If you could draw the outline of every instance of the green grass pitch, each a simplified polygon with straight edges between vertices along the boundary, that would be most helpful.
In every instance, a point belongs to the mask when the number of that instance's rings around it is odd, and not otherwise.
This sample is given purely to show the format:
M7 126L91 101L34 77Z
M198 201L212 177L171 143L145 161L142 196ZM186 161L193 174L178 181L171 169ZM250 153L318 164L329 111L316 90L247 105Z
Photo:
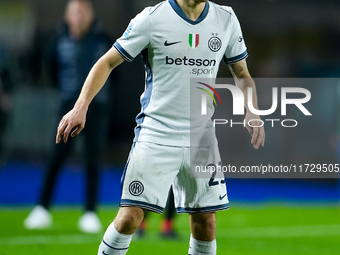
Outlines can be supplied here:
M340 209L336 206L289 206L259 205L251 206L233 205L231 209L217 214L217 254L248 255L261 255L265 254L280 255L294 254L299 255L331 255L340 254ZM103 233L97 234L84 234L77 230L77 221L81 213L81 209L73 207L56 207L53 211L54 224L47 230L27 230L23 228L23 221L31 208L12 208L0 207L0 255L70 255L97 254L97 248L101 240ZM128 254L158 254L163 255L172 254L188 254L189 226L187 215L177 215L175 225L180 235L179 239L175 241L161 239L159 232L162 216L150 213L146 236L141 239L133 239ZM108 226L118 212L116 207L102 207L99 214L104 225Z

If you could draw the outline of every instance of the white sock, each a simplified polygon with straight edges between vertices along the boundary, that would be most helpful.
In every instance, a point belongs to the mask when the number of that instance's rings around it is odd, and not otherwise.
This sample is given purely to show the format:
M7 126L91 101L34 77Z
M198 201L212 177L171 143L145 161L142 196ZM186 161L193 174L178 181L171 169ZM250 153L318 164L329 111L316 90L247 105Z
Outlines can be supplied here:
M114 225L114 222L112 222L107 229L105 233L102 241L99 247L98 254L99 255L125 255L128 250L132 237L132 235L127 235L119 233L116 229Z
M190 241L189 251L188 254L191 255L216 255L216 250L217 248L216 243L216 239L212 241L202 241L194 239L191 234Z

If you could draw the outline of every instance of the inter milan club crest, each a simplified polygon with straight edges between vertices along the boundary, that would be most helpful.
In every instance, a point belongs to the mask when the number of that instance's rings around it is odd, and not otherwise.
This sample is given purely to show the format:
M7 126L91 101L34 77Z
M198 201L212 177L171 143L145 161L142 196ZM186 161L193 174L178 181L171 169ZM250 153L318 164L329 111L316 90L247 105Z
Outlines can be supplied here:
M209 49L214 52L216 52L220 50L222 45L222 41L216 36L214 36L210 38L208 42Z
M196 48L199 44L199 34L189 34L189 44L192 48Z
M130 194L134 196L138 196L142 194L144 190L144 187L142 183L138 181L135 181L131 182L129 186L129 190Z

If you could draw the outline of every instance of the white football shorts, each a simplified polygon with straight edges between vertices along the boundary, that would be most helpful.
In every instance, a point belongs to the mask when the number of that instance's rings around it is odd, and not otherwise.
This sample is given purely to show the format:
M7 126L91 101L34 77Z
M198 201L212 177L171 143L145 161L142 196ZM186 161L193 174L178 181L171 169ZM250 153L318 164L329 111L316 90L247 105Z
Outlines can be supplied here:
M221 165L220 157L217 145L210 147L195 148L191 152L195 154L190 157L190 147L180 147L163 145L146 142L135 142L132 147L128 161L125 167L121 182L122 193L120 206L133 206L143 208L158 213L162 213L166 203L170 187L173 186L175 201L175 206L178 213L198 213L213 212L228 209L229 205L225 180L224 178L215 178L214 174L209 178L193 178L190 167L196 165L202 166L213 165Z

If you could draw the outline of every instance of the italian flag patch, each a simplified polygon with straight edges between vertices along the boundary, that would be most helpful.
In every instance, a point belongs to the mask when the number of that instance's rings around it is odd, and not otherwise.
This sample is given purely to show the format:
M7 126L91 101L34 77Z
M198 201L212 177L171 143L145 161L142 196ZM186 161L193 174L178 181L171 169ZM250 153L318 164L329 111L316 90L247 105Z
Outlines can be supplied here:
M199 34L189 34L189 44L192 48L196 48L199 44Z

